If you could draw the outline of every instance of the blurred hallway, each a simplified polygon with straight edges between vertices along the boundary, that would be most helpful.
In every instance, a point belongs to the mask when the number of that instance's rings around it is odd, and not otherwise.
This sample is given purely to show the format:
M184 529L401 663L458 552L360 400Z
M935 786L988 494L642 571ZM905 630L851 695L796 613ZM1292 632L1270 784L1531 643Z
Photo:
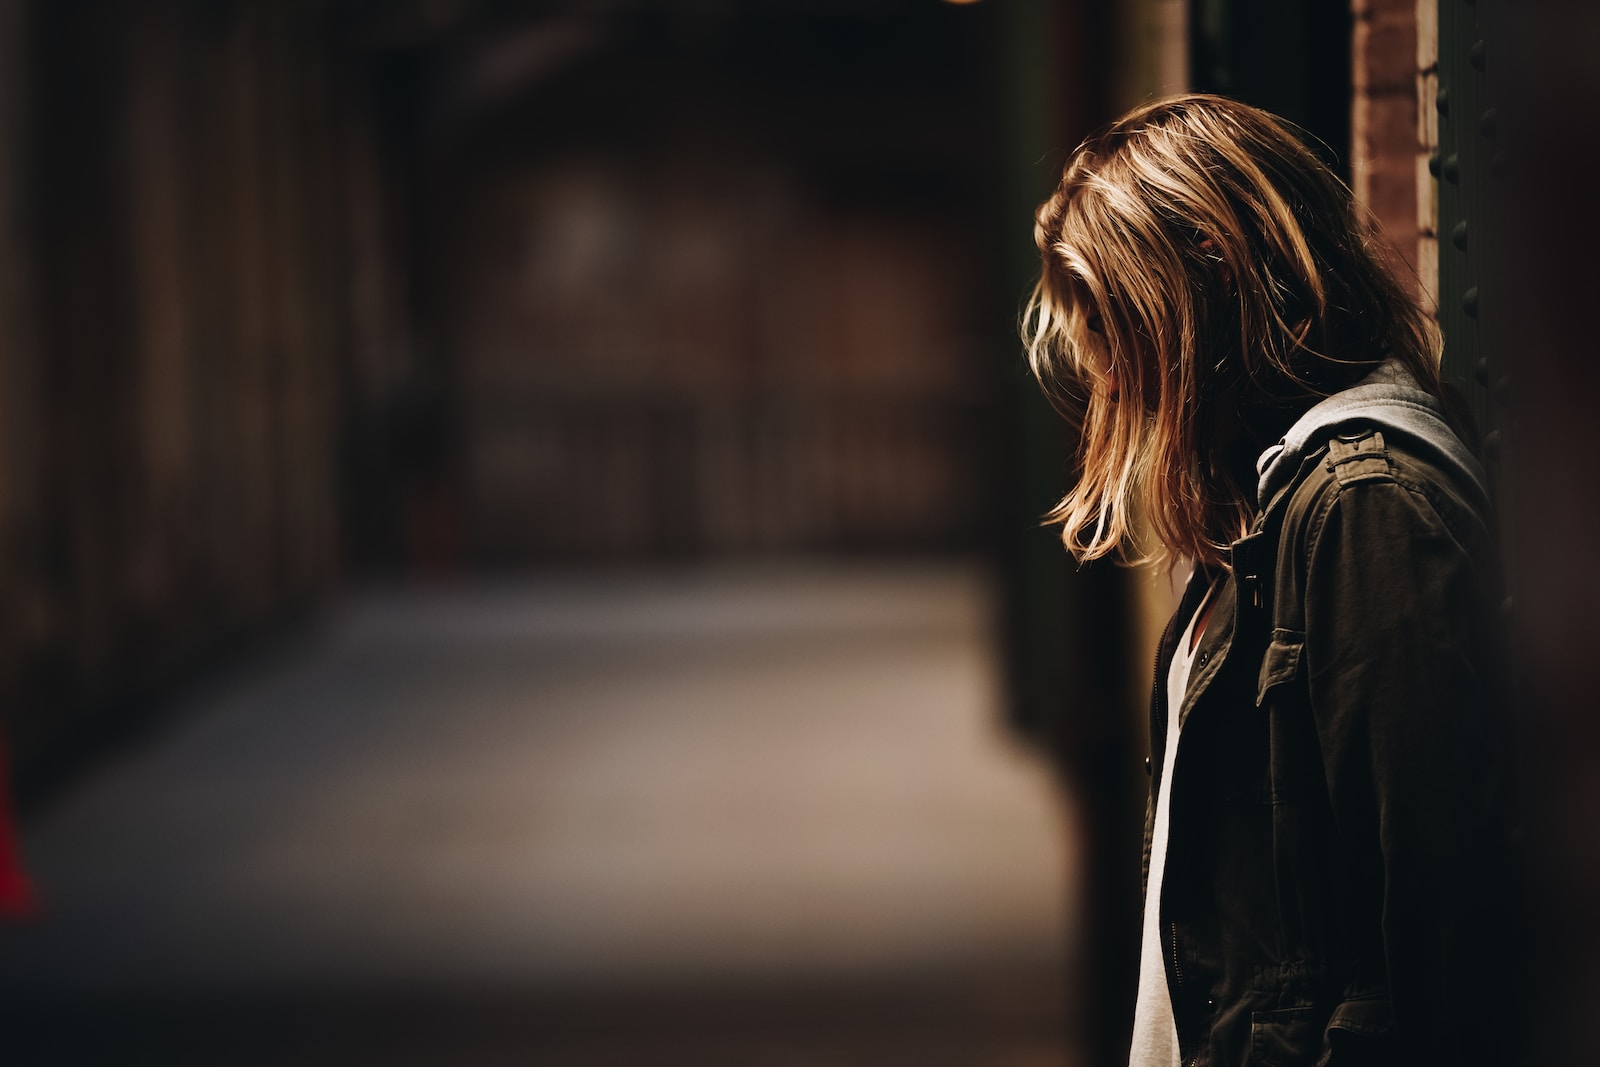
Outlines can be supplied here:
M989 579L973 566L831 564L535 578L493 585L367 592L349 598L295 645L195 692L157 735L99 771L32 822L25 843L48 913L35 927L0 931L0 987L13 1015L5 1029L36 1042L30 1062L559 1063L1066 1064L1063 974L1072 895L1069 824L1045 766L1001 734Z
M1600 978L1600 850L1600 735L1580 614L1600 598L1600 574L1581 567L1600 531L1592 484L1590 275L1589 136L1571 117L1600 114L1600 5L1268 0L758 0L688 4L663 0L0 0L0 743L26 824L26 873L49 909L36 927L0 927L0 1064L1123 1064L1135 989L1149 654L1169 610L1153 583L1106 564L1075 568L1040 517L1064 491L1075 441L1023 367L1017 312L1040 267L1031 222L1073 144L1138 100L1185 88L1222 92L1288 116L1322 143L1439 302L1449 375L1493 428L1528 697L1522 716L1537 936L1537 1064L1600 1062L1600 1032L1585 1025ZM962 566L867 565L901 556L984 559L1002 578ZM1050 752L1054 776L1001 735L1002 718ZM84 765L131 735L145 740L84 776ZM755 564L797 557L855 560L848 565Z

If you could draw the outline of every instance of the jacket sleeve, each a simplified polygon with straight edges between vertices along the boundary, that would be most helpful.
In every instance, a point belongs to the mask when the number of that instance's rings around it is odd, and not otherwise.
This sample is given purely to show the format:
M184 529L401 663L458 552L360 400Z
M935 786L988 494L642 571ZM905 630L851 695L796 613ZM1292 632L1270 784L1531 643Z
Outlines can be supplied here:
M1309 690L1335 822L1357 879L1378 912L1396 1036L1412 1062L1464 1064L1498 1062L1507 1018L1510 812L1508 763L1496 663L1500 662L1492 545L1481 522L1449 526L1423 491L1386 477L1337 485L1310 530L1306 548L1305 649Z

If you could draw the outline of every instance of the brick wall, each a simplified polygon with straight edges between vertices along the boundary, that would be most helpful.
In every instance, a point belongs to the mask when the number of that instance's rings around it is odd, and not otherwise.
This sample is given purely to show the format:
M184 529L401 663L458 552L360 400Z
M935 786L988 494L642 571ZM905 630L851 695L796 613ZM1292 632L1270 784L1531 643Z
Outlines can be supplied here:
M1437 66L1436 0L1353 0L1352 83L1352 178L1355 195L1373 212L1384 234L1404 262L1403 276L1413 277L1430 299L1437 290L1437 258L1433 180L1426 167L1437 140L1437 125L1433 105Z

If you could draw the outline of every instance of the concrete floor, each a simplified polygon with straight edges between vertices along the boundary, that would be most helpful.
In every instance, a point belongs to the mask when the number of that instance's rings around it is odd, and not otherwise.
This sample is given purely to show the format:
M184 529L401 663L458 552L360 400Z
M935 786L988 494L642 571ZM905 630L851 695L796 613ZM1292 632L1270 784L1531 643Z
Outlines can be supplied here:
M974 567L812 567L523 580L465 588L357 593L292 648L192 693L161 733L104 768L25 827L25 853L48 906L40 923L0 932L0 1002L36 1062L507 1063L1068 1063L1062 978L1073 889L1070 820L1045 767L1000 730L990 584Z

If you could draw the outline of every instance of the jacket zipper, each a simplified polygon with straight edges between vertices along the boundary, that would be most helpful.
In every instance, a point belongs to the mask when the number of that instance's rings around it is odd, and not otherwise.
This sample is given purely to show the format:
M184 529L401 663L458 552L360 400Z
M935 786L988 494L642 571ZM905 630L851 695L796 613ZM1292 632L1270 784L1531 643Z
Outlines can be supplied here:
M1170 954L1174 986L1170 1000L1172 1005L1175 1027L1178 1022L1178 1005L1180 1001L1178 994L1183 984L1183 976L1180 963L1178 941L1178 927L1176 921L1169 921L1168 925L1170 938ZM1180 1052L1183 1044L1181 1027L1178 1027ZM1185 1058L1181 1061L1186 1065L1193 1064L1193 1059Z
M1180 988L1183 983L1183 977L1179 958L1178 941L1178 930L1176 921L1169 921L1172 967L1175 984Z

